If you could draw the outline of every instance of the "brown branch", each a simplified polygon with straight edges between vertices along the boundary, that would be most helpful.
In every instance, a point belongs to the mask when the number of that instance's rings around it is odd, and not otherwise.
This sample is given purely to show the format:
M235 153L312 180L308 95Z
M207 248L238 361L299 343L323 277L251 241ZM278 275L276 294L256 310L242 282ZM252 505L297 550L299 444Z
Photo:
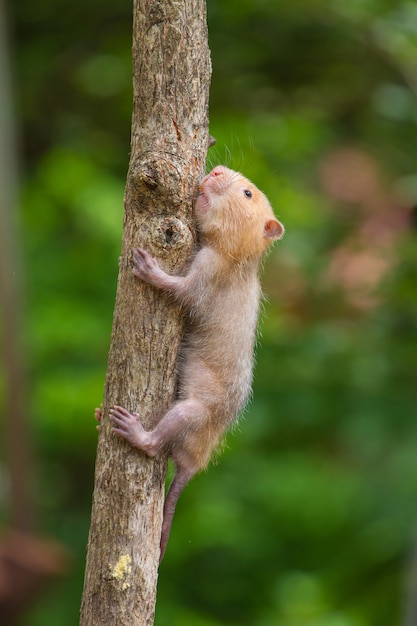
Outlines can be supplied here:
M134 8L133 51L134 93L130 166L126 186L123 243L103 408L103 423L99 438L93 503L80 626L102 625L133 626L153 624L166 465L166 458L149 459L113 436L107 416L111 405L120 404L141 414L145 427L151 428L174 399L176 360L182 333L182 323L178 307L148 286L136 280L131 271L131 250L138 246L147 248L168 271L181 271L195 244L195 232L192 217L192 200L203 173L208 143L208 96L211 70L207 40L206 9L204 0L161 1L157 0L136 0Z

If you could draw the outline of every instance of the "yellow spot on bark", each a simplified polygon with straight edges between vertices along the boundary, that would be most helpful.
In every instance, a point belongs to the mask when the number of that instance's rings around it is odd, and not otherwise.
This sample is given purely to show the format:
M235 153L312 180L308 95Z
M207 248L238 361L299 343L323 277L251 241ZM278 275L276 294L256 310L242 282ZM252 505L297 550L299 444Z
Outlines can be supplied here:
M131 573L132 568L131 564L132 560L129 555L122 555L114 567L111 573L113 578L119 581L124 581L121 588L125 590L130 587L130 583L126 579Z

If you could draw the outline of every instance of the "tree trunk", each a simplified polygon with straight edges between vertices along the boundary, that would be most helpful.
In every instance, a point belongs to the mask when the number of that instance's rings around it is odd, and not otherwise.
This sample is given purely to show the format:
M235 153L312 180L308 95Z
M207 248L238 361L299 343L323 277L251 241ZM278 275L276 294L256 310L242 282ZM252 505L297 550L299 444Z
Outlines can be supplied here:
M126 185L123 242L103 408L103 423L99 435L93 503L81 613L81 626L106 625L153 625L166 466L166 458L150 459L112 434L108 417L109 408L116 403L141 414L145 428L151 429L162 416L175 397L177 355L182 333L182 322L178 307L165 296L135 278L131 269L131 250L138 246L148 249L167 271L180 272L195 245L195 231L192 218L192 203L198 183L203 174L208 143L208 96L211 70L207 36L205 0L134 0L133 63L134 93L130 166Z

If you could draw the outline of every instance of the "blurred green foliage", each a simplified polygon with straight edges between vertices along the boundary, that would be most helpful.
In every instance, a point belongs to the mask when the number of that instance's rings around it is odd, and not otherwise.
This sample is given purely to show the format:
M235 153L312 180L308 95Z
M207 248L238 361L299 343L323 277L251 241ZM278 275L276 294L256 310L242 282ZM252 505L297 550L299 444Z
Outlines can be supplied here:
M219 462L193 481L180 500L166 557L161 567L156 626L391 626L402 622L406 607L407 572L411 569L417 510L417 425L416 421L417 249L413 208L417 197L417 97L417 5L410 0L273 0L208 0L210 42L212 53L211 132L218 140L209 155L209 166L222 162L242 171L266 192L288 232L267 261L264 282L267 298L258 350L253 400ZM22 173L22 236L26 260L27 352L31 373L30 413L38 460L37 493L43 532L60 539L73 553L71 574L39 602L23 623L27 626L69 626L77 623L88 529L95 454L94 408L101 400L111 326L121 235L123 188L128 163L131 104L131 5L127 2L21 0L10 5L18 121L20 129Z

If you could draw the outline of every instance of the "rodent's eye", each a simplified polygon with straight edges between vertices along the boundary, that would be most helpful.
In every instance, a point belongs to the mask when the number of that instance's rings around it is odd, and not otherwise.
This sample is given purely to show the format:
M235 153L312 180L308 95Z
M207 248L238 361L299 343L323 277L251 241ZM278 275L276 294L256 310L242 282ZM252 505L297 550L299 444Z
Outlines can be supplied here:
M252 197L252 193L249 189L245 189L244 192L244 193L247 198L251 198Z

